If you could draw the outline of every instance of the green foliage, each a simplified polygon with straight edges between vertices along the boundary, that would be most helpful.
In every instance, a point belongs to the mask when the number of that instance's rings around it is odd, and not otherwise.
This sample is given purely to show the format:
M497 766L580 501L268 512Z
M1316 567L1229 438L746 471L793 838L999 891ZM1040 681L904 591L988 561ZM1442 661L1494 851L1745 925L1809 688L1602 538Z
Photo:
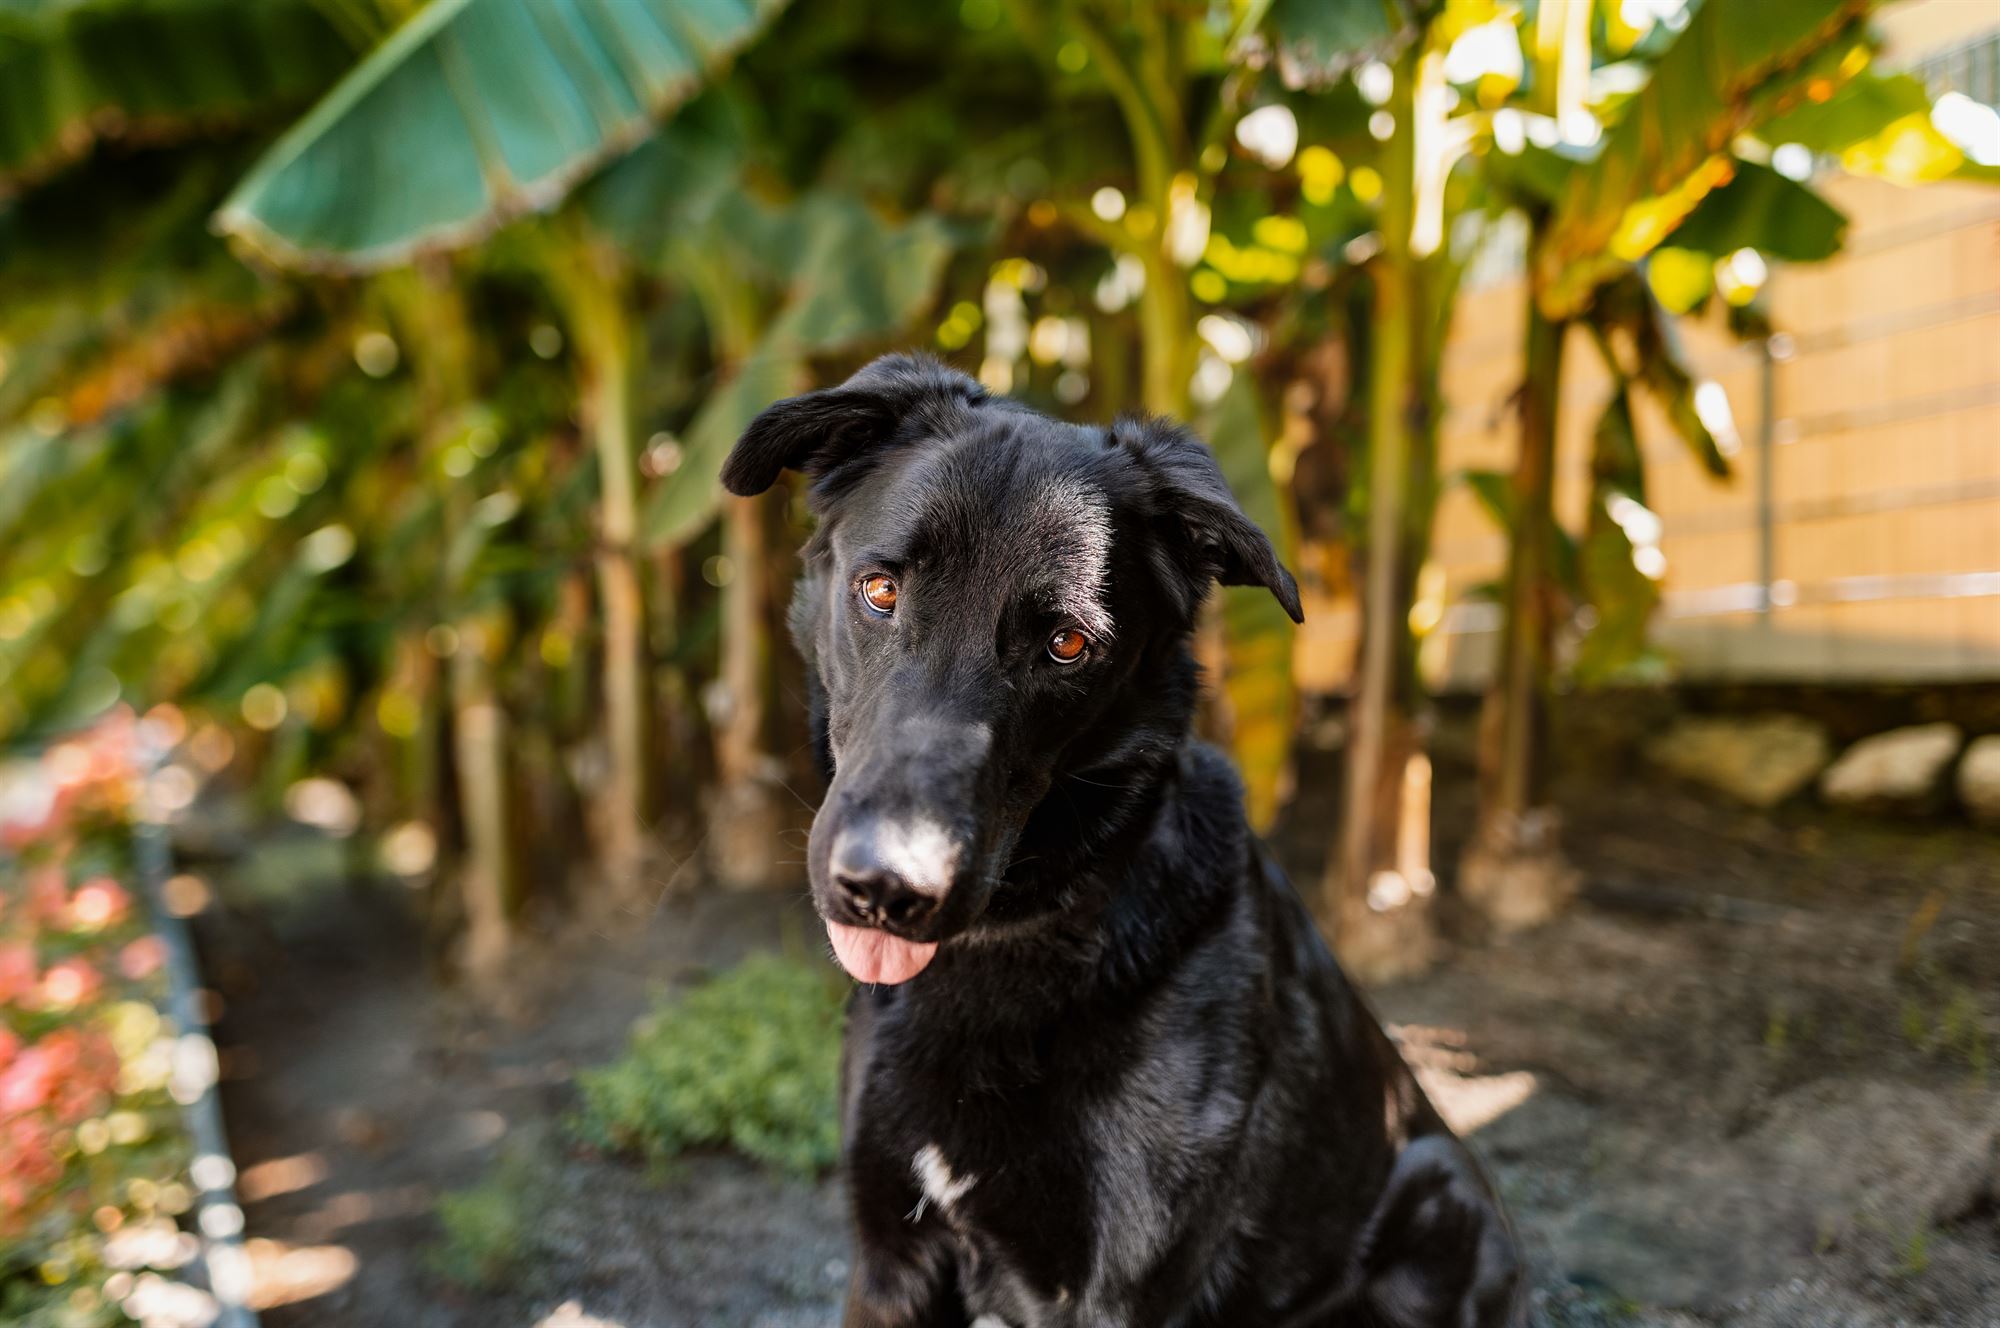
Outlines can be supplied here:
M434 1273L467 1290L490 1293L520 1286L530 1276L542 1250L539 1234L545 1217L548 1183L536 1160L527 1152L516 1150L504 1153L491 1173L473 1186L441 1195L435 1208L443 1237L428 1253L427 1262Z
M402 263L421 250L462 246L522 212L553 207L583 175L648 134L653 121L684 101L708 73L758 32L783 0L635 0L590 10L506 0L433 0L356 68L274 146L218 212L218 225L293 266L370 270Z
M1732 180L1706 196L1667 239L1675 247L1721 256L1749 246L1767 257L1796 262L1822 261L1835 255L1845 242L1846 216L1806 185L1788 178L1767 166L1738 160Z
M638 1024L625 1058L579 1076L583 1105L574 1125L580 1138L594 1145L660 1162L694 1148L728 1147L769 1166L804 1175L829 1167L838 1158L838 1076L845 993L826 969L768 955L750 958L723 975L666 1004Z
M1608 134L1592 169L1575 174L1554 214L1548 243L1537 257L1539 291L1551 317L1574 313L1608 272L1643 256L1666 238L1708 193L1730 180L1733 171L1717 152L1738 134L1752 132L1802 99L1805 85L1815 79L1831 84L1857 71L1846 64L1851 50L1865 47L1865 20L1874 0L1801 0L1785 4L1703 4L1656 64L1646 85L1634 96Z
M14 0L0 6L0 198L85 153L98 138L132 135L154 144L238 128L271 112L303 103L331 84L352 57L351 50L311 0L90 0Z

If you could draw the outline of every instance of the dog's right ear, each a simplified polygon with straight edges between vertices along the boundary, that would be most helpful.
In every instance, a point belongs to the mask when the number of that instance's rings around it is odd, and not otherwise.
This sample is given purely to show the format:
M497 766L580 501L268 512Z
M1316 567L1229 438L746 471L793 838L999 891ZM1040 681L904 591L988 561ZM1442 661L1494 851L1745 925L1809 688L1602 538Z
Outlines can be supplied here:
M987 398L985 389L972 379L926 356L899 354L877 358L840 386L782 400L767 408L753 420L725 462L720 476L725 487L738 496L751 496L769 489L785 469L798 470L818 480L898 439L940 434L954 428L963 414Z

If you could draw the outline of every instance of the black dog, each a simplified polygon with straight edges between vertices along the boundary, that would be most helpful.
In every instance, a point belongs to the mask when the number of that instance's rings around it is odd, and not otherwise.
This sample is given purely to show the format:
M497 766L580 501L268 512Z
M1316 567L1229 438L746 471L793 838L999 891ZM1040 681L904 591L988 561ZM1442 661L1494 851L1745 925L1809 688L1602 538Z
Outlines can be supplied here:
M1298 898L1247 830L1234 771L1189 732L1198 685L1188 637L1210 582L1265 585L1299 619L1295 581L1233 500L1207 447L1181 427L1134 419L1094 428L1052 421L924 358L887 356L838 387L776 403L754 420L722 471L732 493L762 493L788 468L806 472L820 526L808 546L792 626L816 676L812 716L830 786L809 840L813 896L840 962L857 980L843 1070L845 1154L858 1240L846 1324L1144 1325L1504 1325L1519 1322L1522 1273L1508 1225L1476 1162L1447 1129L1326 949Z

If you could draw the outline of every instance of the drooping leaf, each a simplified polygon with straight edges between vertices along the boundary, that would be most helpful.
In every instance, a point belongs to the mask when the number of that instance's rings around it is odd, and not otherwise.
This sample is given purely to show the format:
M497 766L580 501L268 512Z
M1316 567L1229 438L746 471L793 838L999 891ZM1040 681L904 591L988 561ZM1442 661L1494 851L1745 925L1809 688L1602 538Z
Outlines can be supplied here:
M776 320L768 335L779 343L810 352L826 351L899 332L930 299L954 241L944 220L928 213L899 226L886 225L860 199L833 193L807 195L794 211L802 220L793 279L798 293Z
M1248 809L1253 825L1268 826L1277 812L1288 767L1295 712L1292 658L1295 628L1284 610L1262 587L1228 587L1222 591L1222 618L1228 649L1222 686L1229 700L1234 751L1244 779ZM1205 431L1225 477L1246 514L1273 538L1285 559L1292 537L1289 520L1269 468L1268 440L1252 375L1240 371L1205 421Z
M1596 616L1578 646L1572 669L1577 682L1586 685L1605 682L1628 672L1650 657L1649 628L1660 599L1659 584L1639 570L1630 536L1608 513L1606 493L1594 496L1578 551L1579 580L1583 597Z
M1482 509L1500 530L1511 536L1514 526L1514 508L1509 476L1503 471L1480 468L1468 468L1458 472L1455 479L1470 491Z
M579 179L647 134L654 120L685 101L715 67L758 33L783 0L640 0L588 5L576 0L434 0L372 53L263 157L217 214L218 226L289 266L366 271L403 262L418 252L470 243L520 213L552 207Z
M1708 195L1666 239L1674 247L1720 257L1745 247L1757 249L1766 256L1796 262L1819 261L1832 257L1844 243L1847 217L1810 187L1786 177L1767 166L1738 161L1734 179Z
M678 543L700 531L720 498L719 475L723 459L754 415L775 400L799 390L808 357L889 337L903 330L930 301L954 238L942 219L926 214L901 225L888 224L856 197L827 189L802 196L773 223L782 231L764 260L778 265L789 295L733 378L709 398L686 433L682 464L654 496L646 519L649 538L665 544ZM695 263L728 261L723 236L711 236L711 246L693 246L684 261Z
M1641 503L1645 502L1645 471L1632 410L1628 384L1620 378L1593 433L1592 474L1594 486L1620 490L1628 493Z
M711 394L683 436L681 464L654 494L645 517L647 537L663 545L679 544L699 532L713 514L720 497L720 470L729 452L755 415L774 401L797 393L805 377L803 364L797 357L781 353L755 353L738 369L734 377Z
M1467 487L1488 517L1511 541L1515 536L1515 500L1511 476L1501 471L1479 468L1467 468L1456 473L1451 479ZM1549 524L1550 541L1550 572L1555 582L1573 596L1578 594L1578 553L1575 540L1558 522ZM1496 600L1504 599L1504 589L1496 582L1488 585L1481 594Z
M1727 449L1708 421L1721 418L1716 406L1727 406L1720 385L1700 377L1687 354L1672 315L1658 301L1642 273L1631 269L1597 289L1586 317L1615 379L1636 381L1660 403L1674 429L1690 449L1695 459L1713 476L1726 479L1731 473ZM1621 333L1632 351L1633 364L1622 364L1613 348L1613 333Z
M11 0L0 8L0 198L82 156L100 138L134 137L151 144L239 130L270 111L304 104L333 83L355 58L352 50L311 0L176 0Z

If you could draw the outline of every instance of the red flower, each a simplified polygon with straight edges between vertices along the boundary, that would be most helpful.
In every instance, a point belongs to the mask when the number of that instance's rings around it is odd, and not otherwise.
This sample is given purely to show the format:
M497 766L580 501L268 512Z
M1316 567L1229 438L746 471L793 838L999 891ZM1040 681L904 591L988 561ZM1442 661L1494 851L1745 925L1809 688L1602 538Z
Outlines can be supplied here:
M0 1115L20 1115L37 1109L46 1102L59 1069L55 1058L41 1043L20 1053L0 1076ZM16 1120L10 1129L13 1144L20 1145L20 1131L23 1121Z
M127 916L131 903L130 895L109 876L100 876L84 883L69 900L68 917L71 927L79 930L96 931L115 924Z
M17 942L9 944L0 944L0 1006L17 1003L35 988L37 980L38 968L33 947L26 943Z
M55 923L68 911L69 901L64 872L59 866L49 865L38 868L30 874L28 885L28 900L30 919L44 923Z
M43 1009L69 1010L89 1000L101 988L102 978L96 969L80 958L71 958L54 965L44 975L38 992Z

